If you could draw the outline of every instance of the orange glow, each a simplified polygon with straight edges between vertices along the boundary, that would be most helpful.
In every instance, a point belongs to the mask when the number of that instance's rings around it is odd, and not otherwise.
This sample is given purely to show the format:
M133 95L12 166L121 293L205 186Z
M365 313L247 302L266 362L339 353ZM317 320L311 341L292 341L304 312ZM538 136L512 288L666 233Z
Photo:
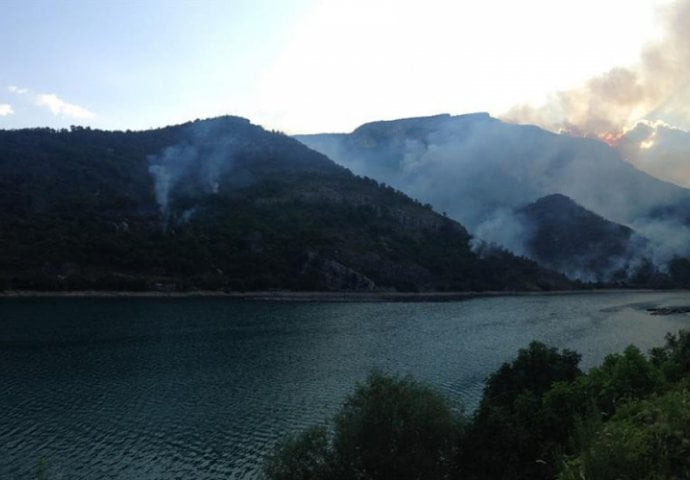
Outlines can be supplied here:
M620 141L624 134L623 132L605 132L597 135L597 138L610 146L615 146Z

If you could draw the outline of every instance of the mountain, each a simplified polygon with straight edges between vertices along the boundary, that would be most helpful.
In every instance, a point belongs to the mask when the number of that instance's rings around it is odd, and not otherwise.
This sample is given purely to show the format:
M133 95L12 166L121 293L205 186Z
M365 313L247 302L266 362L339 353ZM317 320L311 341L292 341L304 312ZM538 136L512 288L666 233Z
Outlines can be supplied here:
M676 255L687 256L690 252L690 191L655 178L636 169L622 157L620 152L597 140L552 133L534 126L508 124L481 113L456 116L444 115L367 123L348 134L301 135L296 138L359 174L372 177L430 205L466 225L472 234L488 242L499 244L518 254L527 254L529 225L524 225L514 212L544 196L560 193L607 220L630 227L649 240L649 250L644 254L662 268Z
M635 267L635 252L646 247L646 241L629 228L606 220L582 207L566 196L552 193L516 211L523 223L530 226L531 232L526 243L530 258L550 268L567 273L572 278L594 282L603 282L626 278L626 271Z
M76 127L69 130L33 129L0 132L0 283L0 289L74 290L95 289L132 290L239 290L404 291L542 289L565 288L571 285L565 278L501 250L483 249L477 254L471 248L471 237L463 226L399 192L370 179L361 178L290 137L262 129L239 117L223 117L147 131L109 132Z

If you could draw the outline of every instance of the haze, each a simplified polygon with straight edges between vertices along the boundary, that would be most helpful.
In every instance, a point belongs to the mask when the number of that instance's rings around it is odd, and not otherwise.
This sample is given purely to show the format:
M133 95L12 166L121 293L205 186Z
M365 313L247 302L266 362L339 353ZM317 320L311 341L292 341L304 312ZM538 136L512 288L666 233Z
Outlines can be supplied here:
M690 52L683 39L690 16L689 0L586 0L578 2L531 0L523 1L362 1L340 2L323 0L271 1L161 1L95 3L85 0L54 2L8 0L0 5L0 128L83 125L108 129L143 129L225 114L241 115L265 127L290 133L347 132L368 121L435 114L483 111L514 123L533 123L553 131L597 137L619 148L629 162L654 175L682 186L690 186L689 147Z
M633 63L643 45L659 36L656 10L668 2L647 0L634 2L589 0L577 2L530 0L518 3L500 0L478 2L432 1L427 2L391 1L200 1L93 2L85 0L54 2L9 0L0 5L0 128L80 124L109 129L141 129L227 113L245 116L256 123L294 133L351 130L364 121L447 112L460 113L482 110L498 116L516 104L543 102L551 92L577 85L593 75L615 66Z

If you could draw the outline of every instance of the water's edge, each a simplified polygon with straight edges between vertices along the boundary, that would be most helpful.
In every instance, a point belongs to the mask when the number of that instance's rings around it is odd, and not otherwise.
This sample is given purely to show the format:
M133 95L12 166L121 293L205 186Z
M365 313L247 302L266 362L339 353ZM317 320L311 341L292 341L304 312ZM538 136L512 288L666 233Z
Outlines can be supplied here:
M436 292L316 292L270 291L241 292L209 291L166 292L158 291L43 291L20 290L0 292L0 299L5 298L211 298L215 297L251 301L285 301L308 302L416 302L450 302L476 298L527 296L593 295L628 293L688 293L690 290L612 289L584 289L576 290L528 291Z

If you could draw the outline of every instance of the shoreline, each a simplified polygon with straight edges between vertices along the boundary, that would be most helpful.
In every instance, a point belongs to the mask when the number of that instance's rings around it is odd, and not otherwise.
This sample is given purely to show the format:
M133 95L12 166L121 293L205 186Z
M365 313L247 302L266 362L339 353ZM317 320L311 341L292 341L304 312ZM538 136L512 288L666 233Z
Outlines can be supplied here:
M39 298L179 298L220 298L244 301L283 302L341 302L345 303L358 302L445 302L460 301L478 298L485 298L519 296L550 296L588 294L653 293L686 293L690 290L612 289L589 289L585 290L535 291L495 291L473 292L319 292L268 291L244 292L201 291L175 292L146 291L144 292L124 291L10 291L0 292L0 299Z

